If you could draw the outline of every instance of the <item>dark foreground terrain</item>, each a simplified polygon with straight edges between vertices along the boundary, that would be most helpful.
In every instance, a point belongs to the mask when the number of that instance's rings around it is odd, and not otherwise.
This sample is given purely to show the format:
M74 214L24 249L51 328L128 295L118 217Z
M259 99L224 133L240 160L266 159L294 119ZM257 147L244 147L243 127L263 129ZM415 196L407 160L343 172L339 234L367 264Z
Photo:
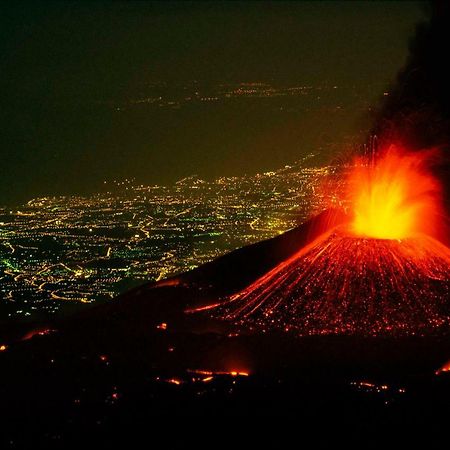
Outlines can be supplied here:
M332 448L342 444L365 448L423 443L428 448L446 448L448 423L450 416L450 371L440 370L450 360L450 339L445 335L403 338L343 336L317 336L301 337L288 333L269 333L235 332L225 322L208 319L207 315L185 314L186 309L199 307L240 289L292 254L321 231L318 222L323 224L330 218L323 216L278 238L239 250L178 278L136 289L112 302L54 323L36 325L30 328L3 331L3 349L0 353L0 407L2 448L38 447L45 448L95 444L105 447L130 445L138 437L145 439L139 447L173 448L208 447L220 444L234 447L291 448Z

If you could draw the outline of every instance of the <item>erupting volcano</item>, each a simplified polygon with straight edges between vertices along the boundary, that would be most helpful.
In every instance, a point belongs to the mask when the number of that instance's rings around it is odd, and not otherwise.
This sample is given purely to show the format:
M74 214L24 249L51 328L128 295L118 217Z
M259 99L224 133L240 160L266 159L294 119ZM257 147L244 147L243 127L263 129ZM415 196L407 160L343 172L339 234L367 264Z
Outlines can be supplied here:
M214 317L230 321L242 329L294 331L301 335L324 334L392 335L409 335L434 333L448 329L450 322L450 304L448 297L450 286L450 249L438 240L439 221L444 218L440 205L440 184L430 173L428 166L432 153L428 152L410 154L401 152L393 145L374 163L369 164L361 159L355 160L347 180L348 192L346 203L349 207L348 222L334 227L244 289L208 311Z

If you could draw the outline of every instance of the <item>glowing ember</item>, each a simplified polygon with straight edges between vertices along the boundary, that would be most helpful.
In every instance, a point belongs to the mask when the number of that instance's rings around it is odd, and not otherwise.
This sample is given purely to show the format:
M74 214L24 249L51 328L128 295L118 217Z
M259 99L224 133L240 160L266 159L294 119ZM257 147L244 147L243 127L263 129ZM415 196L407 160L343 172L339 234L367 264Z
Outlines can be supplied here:
M208 382L213 380L213 376L209 376L202 379L203 382Z
M442 373L450 372L450 361L449 361L445 364L435 372L437 376L438 375Z
M412 154L401 153L397 147L391 146L377 162L373 165L364 164L364 160L357 160L349 179L350 199L354 215L353 230L356 235L384 239L402 239L410 237L419 232L430 234L434 233L433 227L439 215L439 206L440 188L439 184L427 170L427 164L432 152L420 152Z
M171 384L180 385L182 384L182 381L178 379L174 378L172 378L167 380L166 381L166 382Z
M208 378L213 376L220 375L229 375L234 377L237 376L241 376L245 377L249 376L249 372L239 371L235 370L231 371L215 371L201 370L195 369L197 370L189 369L188 372L195 374L203 375L207 375L209 377ZM204 379L202 380L205 381L209 381L209 378L208 380Z
M36 336L44 336L56 331L57 330L51 329L36 329L27 333L22 339L23 341L31 339Z

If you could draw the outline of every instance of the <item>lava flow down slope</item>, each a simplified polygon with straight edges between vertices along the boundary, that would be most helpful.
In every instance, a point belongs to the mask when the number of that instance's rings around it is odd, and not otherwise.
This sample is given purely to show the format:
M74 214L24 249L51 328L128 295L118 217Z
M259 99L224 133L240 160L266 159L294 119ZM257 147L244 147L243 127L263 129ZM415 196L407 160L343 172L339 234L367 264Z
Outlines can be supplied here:
M449 329L450 319L450 249L436 238L444 216L440 207L440 185L426 170L432 153L408 154L393 146L384 152L377 162L370 165L361 160L355 161L347 181L348 189L347 202L351 219L348 224L333 228L239 292L206 311L213 317L230 321L240 329L264 331L271 330L293 331L301 335L336 334L375 335L418 335L441 332Z

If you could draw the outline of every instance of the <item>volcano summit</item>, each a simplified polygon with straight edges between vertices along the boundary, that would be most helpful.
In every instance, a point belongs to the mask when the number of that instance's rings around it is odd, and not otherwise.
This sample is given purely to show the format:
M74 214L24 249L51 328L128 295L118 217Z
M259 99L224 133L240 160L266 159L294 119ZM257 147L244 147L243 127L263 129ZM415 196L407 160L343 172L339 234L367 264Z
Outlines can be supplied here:
M441 209L439 201L440 185L427 171L427 164L432 152L427 151L413 155L399 151L397 147L391 145L373 165L358 159L351 170L347 183L349 189L347 200L352 217L348 224L333 228L239 292L209 311L212 317L229 320L241 329L265 331L272 329L297 332L301 335L339 334L378 335L417 335L440 332L450 324L450 306L448 301L450 286L450 249L430 235L436 231Z

